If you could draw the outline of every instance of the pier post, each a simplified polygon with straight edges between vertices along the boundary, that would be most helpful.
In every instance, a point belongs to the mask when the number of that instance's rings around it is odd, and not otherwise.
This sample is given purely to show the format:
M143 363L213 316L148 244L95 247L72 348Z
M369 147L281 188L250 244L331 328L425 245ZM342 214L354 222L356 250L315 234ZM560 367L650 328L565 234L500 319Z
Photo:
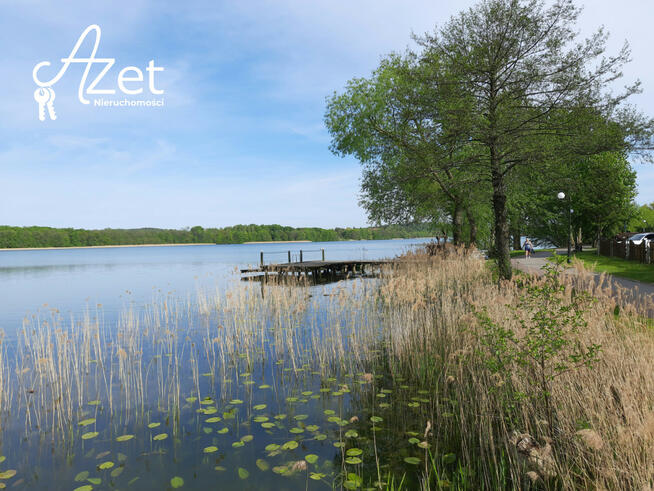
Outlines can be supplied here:
M303 252L304 251L300 250L300 263L303 262Z
M321 249L322 256L322 260L324 263L325 259L325 252L324 248Z
M291 252L289 249L288 254L288 263L291 263Z
M262 251L260 251L260 266L263 267L264 265L264 252Z

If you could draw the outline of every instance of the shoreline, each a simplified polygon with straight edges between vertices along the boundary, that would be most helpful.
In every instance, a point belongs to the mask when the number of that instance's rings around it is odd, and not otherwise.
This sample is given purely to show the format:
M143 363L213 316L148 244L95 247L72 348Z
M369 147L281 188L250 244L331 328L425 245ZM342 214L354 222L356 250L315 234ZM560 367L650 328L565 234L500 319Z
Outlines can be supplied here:
M0 252L5 251L26 251L49 250L60 250L83 249L115 248L149 247L165 247L172 246L176 247L183 246L216 245L218 245L214 243L173 243L169 244L143 244L121 245L108 245L86 246L74 246L52 247L7 248L0 248Z

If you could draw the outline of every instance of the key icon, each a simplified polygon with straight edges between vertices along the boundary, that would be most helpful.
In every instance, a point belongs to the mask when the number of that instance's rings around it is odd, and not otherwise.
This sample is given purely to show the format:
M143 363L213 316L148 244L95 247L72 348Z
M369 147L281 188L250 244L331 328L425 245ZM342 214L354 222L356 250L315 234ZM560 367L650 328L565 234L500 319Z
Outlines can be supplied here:
M50 119L54 121L57 117L54 108L53 103L55 99L55 94L54 90L50 87L46 87L50 95L46 105L47 105L47 107Z
M34 100L38 103L39 107L39 121L45 121L45 108L51 96L50 91L46 88L37 88L34 93Z

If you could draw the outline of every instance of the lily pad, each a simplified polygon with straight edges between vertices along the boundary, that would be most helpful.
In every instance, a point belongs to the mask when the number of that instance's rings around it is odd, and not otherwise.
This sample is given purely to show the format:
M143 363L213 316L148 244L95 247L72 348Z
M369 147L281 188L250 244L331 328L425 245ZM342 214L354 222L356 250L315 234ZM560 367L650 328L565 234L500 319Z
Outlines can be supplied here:
M153 440L158 441L164 440L168 438L168 434L166 433L160 433L153 437Z
M266 445L265 450L269 452L272 452L280 449L281 448L280 445L273 443Z
M107 461L102 463L98 466L99 469L104 470L109 469L114 467L115 463L111 461Z
M87 471L81 471L75 476L74 481L78 482L82 482L86 481L89 476L89 472Z
M134 435L132 434L127 434L117 437L116 440L118 442L123 442L128 441L134 438Z
M160 426L162 424L159 422L152 422L152 423L147 424L148 428L152 429Z
M270 467L270 466L265 460L261 459L257 459L256 462L256 466L262 471L267 471Z
M213 453L218 451L218 448L215 446L208 446L203 449L203 452L208 454L209 453Z
M349 457L345 459L345 461L347 464L354 465L361 464L362 462L362 460L358 457Z
M251 442L253 440L254 436L252 435L244 435L241 439L242 442Z
M96 422L96 419L94 418L90 418L83 420L78 423L79 426L88 426Z
M313 454L309 454L305 456L305 460L310 464L315 464L318 460L319 457L317 455Z
M362 455L363 451L361 449L357 448L351 448L346 451L346 455L349 456L357 456Z
M240 479L247 479L249 476L249 472L245 469L241 467L239 467L238 470L238 474Z
M0 472L0 479L9 479L15 476L17 471L12 469L13 470L9 470L2 472Z
M205 420L205 423L214 423L219 422L223 419L221 417L217 416L216 417L212 417Z
M291 450L296 449L299 445L297 441L293 440L292 440L283 444L281 448L284 450Z
M233 448L239 448L244 446L245 444L244 442L240 441L235 441L237 442L233 442L232 445Z
M87 432L83 434L82 434L81 438L84 440L93 439L91 438L95 438L100 434L97 432Z
M243 403L243 401L239 399L234 399L230 401L229 400L229 404L234 405L238 405Z
M419 458L415 457L406 457L405 456L404 461L409 464L416 465L420 464L421 460Z
M184 479L178 476L174 476L170 481L171 487L174 488L179 488L183 486L184 484Z
M73 490L75 491L90 491L94 488L92 486L87 484L88 485L83 485L78 487Z
M252 409L257 410L262 410L266 408L268 406L265 404L258 404L252 407L254 408Z

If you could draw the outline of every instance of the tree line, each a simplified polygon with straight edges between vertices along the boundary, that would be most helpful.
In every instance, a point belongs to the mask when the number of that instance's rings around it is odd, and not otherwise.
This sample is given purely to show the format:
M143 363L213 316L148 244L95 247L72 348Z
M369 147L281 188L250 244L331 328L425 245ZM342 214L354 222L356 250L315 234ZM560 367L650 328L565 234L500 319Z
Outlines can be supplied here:
M204 228L199 226L183 229L162 229L154 228L89 230L69 228L0 226L0 248L71 247L118 245L215 243L220 244L235 244L259 241L289 241L304 240L315 241L378 240L400 238L429 237L434 235L433 225L426 223L413 223L406 225L393 225L376 227L327 229L313 227L299 228L277 225L239 225L222 228Z
M635 159L650 163L654 122L627 102L641 90L638 81L616 90L624 65L631 60L628 44L616 53L606 53L607 33L601 28L587 39L579 39L576 25L580 10L572 0L482 0L433 32L413 37L417 47L385 56L371 76L349 80L343 92L329 97L324 121L332 137L331 151L339 155L354 155L363 166L361 203L373 223L399 223L409 220L449 221L454 243L481 244L496 259L502 278L511 278L510 247L518 245L522 234L560 245L571 235L579 243L621 231L636 215L636 175L630 163Z

